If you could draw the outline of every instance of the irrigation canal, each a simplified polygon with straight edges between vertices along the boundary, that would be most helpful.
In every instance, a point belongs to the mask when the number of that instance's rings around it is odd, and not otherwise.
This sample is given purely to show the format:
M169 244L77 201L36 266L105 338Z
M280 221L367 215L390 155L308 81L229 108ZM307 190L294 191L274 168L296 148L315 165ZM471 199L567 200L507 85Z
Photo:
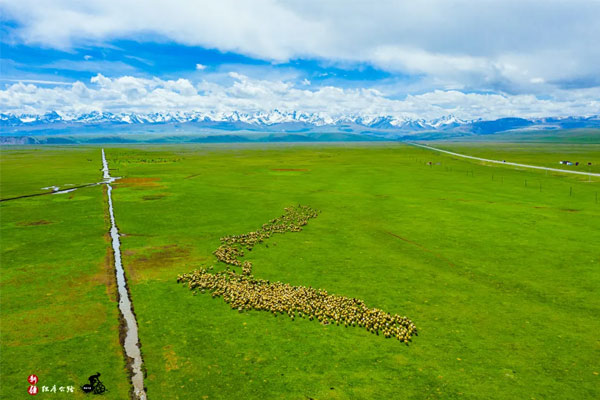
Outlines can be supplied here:
M114 255L116 277L119 296L119 306L124 326L120 327L125 330L125 337L123 345L126 356L130 361L128 366L132 373L131 380L133 387L135 399L146 400L147 396L144 387L144 379L142 367L143 362L139 345L138 328L129 293L127 288L127 284L121 259L120 242L120 235L116 224L113 207L112 196L112 188L111 183L118 179L110 176L110 172L105 155L104 149L102 149L103 177L104 181L107 186L108 203L111 227L110 233Z

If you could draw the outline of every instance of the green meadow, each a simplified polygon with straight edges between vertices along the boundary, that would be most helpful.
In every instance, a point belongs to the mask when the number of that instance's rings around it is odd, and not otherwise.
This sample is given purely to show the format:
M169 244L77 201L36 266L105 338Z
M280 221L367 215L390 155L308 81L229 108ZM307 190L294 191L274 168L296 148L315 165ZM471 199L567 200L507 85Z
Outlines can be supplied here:
M600 173L600 144L575 145L566 143L556 144L540 144L496 143L492 144L484 142L480 143L440 142L431 144L435 147L461 154L466 154L477 157L496 160L504 160L511 162L575 171L585 172ZM579 166L559 164L563 161L579 162Z
M399 398L591 399L600 397L600 296L600 198L600 178L522 169L470 161L399 143L329 144L294 144L126 146L104 147L112 176L123 177L114 184L114 209L121 236L124 265L138 323L149 399L360 399ZM104 187L87 187L73 192L2 202L1 338L2 398L25 395L27 375L34 372L49 382L82 384L98 370L108 390L104 398L125 399L128 383L118 337L118 314L110 265ZM204 265L223 270L213 254L223 236L250 232L283 213L285 207L300 204L321 210L301 231L275 235L246 254L257 278L325 289L332 294L363 299L368 306L409 317L420 330L409 345L358 329L255 311L237 312L221 299L189 291L176 277ZM42 186L87 183L101 180L100 147L2 148L1 198L39 192ZM592 172L598 172L598 145L550 144L435 143L439 147L471 155L559 168L558 159L592 162Z
M27 198L0 203L1 226L0 231L1 256L0 285L0 331L1 335L0 370L1 378L0 399L20 399L29 397L27 377L32 373L39 377L38 387L47 386L50 391L56 384L56 392L38 393L38 396L69 399L87 398L78 387L86 383L89 376L99 371L108 389L110 398L121 399L128 398L129 385L119 340L117 299L113 266L107 234L110 225L106 218L106 198L102 187L92 187L68 193ZM3 147L1 161L1 198L49 191L40 189L52 185L79 184L99 181L101 158L98 149L23 148L15 150ZM67 386L74 386L74 393L66 393ZM66 392L60 393L61 385Z

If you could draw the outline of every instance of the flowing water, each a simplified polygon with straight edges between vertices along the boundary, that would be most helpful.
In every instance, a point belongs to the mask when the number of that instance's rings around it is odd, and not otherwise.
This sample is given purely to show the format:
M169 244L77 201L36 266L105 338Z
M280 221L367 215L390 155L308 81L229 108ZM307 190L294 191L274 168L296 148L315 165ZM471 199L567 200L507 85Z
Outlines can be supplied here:
M104 149L102 149L103 174L103 178L108 190L108 201L111 226L110 233L114 254L115 268L119 297L119 308L124 320L125 327L125 332L124 349L127 357L130 361L129 365L133 374L131 378L135 396L139 400L146 400L146 393L144 389L144 379L142 369L142 363L143 363L139 346L138 329L137 322L132 309L132 304L127 289L127 285L121 259L119 232L115 220L112 199L112 188L111 183L118 179L111 176L105 156Z

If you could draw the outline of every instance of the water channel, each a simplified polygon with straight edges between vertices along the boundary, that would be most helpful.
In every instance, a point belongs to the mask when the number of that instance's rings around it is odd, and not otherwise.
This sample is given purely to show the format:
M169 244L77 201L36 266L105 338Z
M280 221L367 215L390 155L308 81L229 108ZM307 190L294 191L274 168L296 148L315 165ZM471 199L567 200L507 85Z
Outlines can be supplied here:
M107 186L109 213L111 225L110 232L114 254L115 268L119 298L119 307L125 326L120 328L125 330L124 350L129 362L129 366L132 372L131 381L133 386L135 398L141 400L146 400L146 393L144 387L144 378L142 368L143 363L139 343L137 321L133 312L132 305L127 288L127 284L121 259L120 242L120 235L116 224L113 207L112 196L112 184L117 178L111 177L104 150L102 148L103 178Z

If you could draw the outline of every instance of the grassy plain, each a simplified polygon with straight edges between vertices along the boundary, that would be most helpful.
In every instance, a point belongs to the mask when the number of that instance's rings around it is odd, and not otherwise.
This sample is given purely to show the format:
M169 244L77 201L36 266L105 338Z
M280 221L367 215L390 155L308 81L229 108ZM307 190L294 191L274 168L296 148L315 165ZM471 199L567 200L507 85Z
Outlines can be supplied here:
M453 138L449 141L456 142L480 143L485 142L492 147L501 142L508 143L514 143L531 144L535 143L548 144L600 144L600 129L596 128L577 128L575 129L537 130L519 130L499 132L493 134L473 135Z
M26 147L5 147L1 149L0 165L1 169L0 179L0 195L2 199L48 191L52 189L41 189L53 185L58 186L62 189L67 189L71 186L76 186L100 181L102 176L99 171L102 167L97 148L88 147L52 146Z
M561 144L505 143L495 143L491 145L485 142L473 143L447 142L430 142L429 145L454 152L483 158L541 166L560 169L585 172L600 173L600 144L590 144L582 145L561 143ZM578 166L559 165L560 160L579 162ZM593 164L588 167L588 163Z
M78 389L91 375L101 371L110 398L121 399L127 398L129 384L119 341L117 305L111 254L106 236L109 223L105 220L106 202L102 187L92 187L64 194L50 195L0 202L1 229L0 312L1 319L0 386L0 399L19 399L29 397L27 377L35 373L39 378L39 389L45 386L56 388L74 386L75 393L38 393L44 397L78 399L87 397ZM0 183L2 198L41 192L40 187L99 181L101 161L98 149L35 148L3 149L1 160L2 171Z
M403 144L371 144L150 146L105 148L112 175L120 177L113 194L117 222L121 231L124 262L140 330L149 398L207 399L258 398L323 399L421 398L596 398L600 395L599 298L600 205L595 198L600 180L474 163ZM213 253L221 236L254 230L293 204L303 204L322 210L301 232L277 235L248 254L256 277L327 289L330 293L361 298L370 306L411 317L420 333L408 347L395 340L375 336L360 328L347 328L256 312L239 313L209 294L193 296L175 277L200 265L217 265ZM519 161L533 160L555 166L553 144L521 151ZM99 226L95 237L74 238L75 243L97 241L98 251L104 251L105 224L102 220L80 224ZM571 150L582 157L597 158L597 147L573 146ZM34 211L44 214L46 209L15 210L15 219ZM99 220L104 209L98 196L95 214ZM463 148L463 152L476 151L492 156L480 147ZM19 252L6 247L3 231L2 253ZM73 193L81 195L100 190L88 188ZM30 253L33 259L46 259L45 254ZM24 292L26 285L11 288L16 293ZM98 252L95 257L100 265L105 254Z
M123 233L124 262L129 276L148 375L148 394L161 399L176 393L178 398L591 398L599 396L599 349L597 341L600 279L598 253L600 208L595 199L598 180L478 164L399 144L332 145L296 146L228 146L106 149L114 174L125 177L114 191L117 220ZM410 347L355 329L289 319L258 312L237 313L220 299L193 294L175 283L175 276L202 264L216 264L212 254L221 236L249 232L280 213L290 204L307 204L323 212L302 231L273 237L267 246L259 246L245 257L253 262L256 277L327 289L331 293L362 298L370 305L411 317L421 331Z

